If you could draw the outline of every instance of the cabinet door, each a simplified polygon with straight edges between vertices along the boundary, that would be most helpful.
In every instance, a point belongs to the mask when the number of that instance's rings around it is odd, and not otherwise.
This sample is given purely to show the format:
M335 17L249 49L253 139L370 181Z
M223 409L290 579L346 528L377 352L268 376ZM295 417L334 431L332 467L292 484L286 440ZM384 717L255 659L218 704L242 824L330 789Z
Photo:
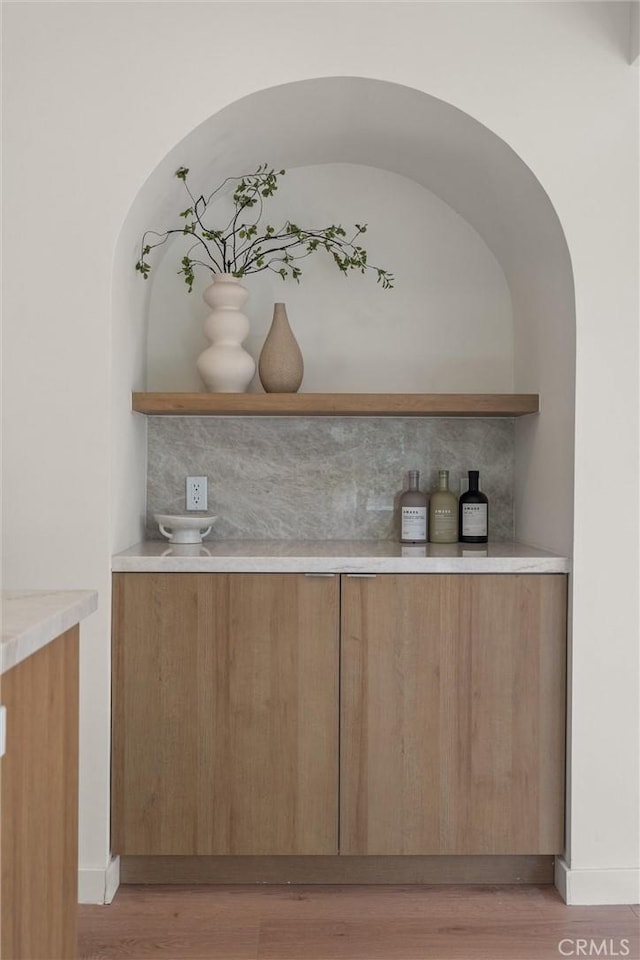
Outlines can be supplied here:
M7 709L7 753L1 758L0 823L0 957L4 960L33 960L37 958L75 959L77 955L78 797L78 652L79 626L75 626L0 676L3 702Z
M113 781L113 849L121 854L332 854L337 852L338 652L338 578L259 574L131 574L114 574Z
M566 580L564 575L384 575L369 579L343 578L342 617L341 756L341 854L549 854L563 851L565 706Z

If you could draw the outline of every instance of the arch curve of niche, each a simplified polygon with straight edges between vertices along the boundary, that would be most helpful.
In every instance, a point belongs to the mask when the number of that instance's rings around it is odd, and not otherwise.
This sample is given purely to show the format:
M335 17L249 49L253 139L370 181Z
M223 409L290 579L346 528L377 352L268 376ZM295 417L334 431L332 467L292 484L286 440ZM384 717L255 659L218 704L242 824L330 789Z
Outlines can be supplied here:
M533 392L541 394L541 414L516 423L515 535L531 544L571 552L575 339L575 313L571 262L562 227L550 200L536 176L508 144L476 119L423 91L375 79L330 77L293 82L256 92L227 106L194 129L160 162L136 196L118 246L135 249L144 230L176 226L177 212L189 205L174 170L187 165L193 192L210 192L227 177L252 172L261 162L288 171L265 214L266 223L290 219L304 226L369 223L363 242L371 262L394 272L395 289L385 292L372 274L343 276L322 252L304 261L300 285L265 271L245 279L251 332L244 346L257 359L270 324L274 301L284 301L305 361L304 392ZM130 312L143 310L146 333L146 389L174 391L204 389L195 370L195 357L207 345L200 328L207 309L200 296L210 279L201 272L191 295L177 273L185 247L182 237L156 251L150 280L121 281ZM257 376L251 389L262 390Z

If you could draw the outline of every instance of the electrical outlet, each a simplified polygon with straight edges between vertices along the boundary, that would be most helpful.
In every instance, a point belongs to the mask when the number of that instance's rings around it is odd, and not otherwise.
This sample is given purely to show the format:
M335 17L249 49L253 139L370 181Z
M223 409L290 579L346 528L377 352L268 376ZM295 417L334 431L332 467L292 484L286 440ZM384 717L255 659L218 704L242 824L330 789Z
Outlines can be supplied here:
M187 511L205 511L208 509L207 500L207 476L201 476L197 477L186 477L186 507Z
M0 757L4 755L6 751L6 706L0 706Z

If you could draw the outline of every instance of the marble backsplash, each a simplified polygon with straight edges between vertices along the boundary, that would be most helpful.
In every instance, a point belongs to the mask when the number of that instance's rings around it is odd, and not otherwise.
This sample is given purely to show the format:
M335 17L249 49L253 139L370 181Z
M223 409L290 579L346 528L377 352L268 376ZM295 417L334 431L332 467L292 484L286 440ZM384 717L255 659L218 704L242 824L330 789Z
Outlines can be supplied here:
M209 539L398 539L397 500L407 485L407 470L420 469L420 489L428 492L436 486L438 469L450 470L450 489L459 494L459 481L469 468L480 470L480 489L490 498L490 539L511 539L514 534L513 484L514 472L514 421L506 419L339 418L148 417L147 537L161 538L152 514L185 512L185 478L191 475L208 477L208 508L218 518Z

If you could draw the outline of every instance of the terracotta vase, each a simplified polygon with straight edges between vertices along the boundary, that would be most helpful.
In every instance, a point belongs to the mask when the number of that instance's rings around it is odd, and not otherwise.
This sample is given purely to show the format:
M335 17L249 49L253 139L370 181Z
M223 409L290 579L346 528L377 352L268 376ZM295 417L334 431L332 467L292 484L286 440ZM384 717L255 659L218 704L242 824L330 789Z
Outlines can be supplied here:
M265 391L271 393L296 393L302 382L304 367L301 351L289 324L285 304L275 302L272 324L262 349L259 360L259 376Z
M255 361L241 346L249 331L249 320L242 310L249 294L236 277L226 274L215 275L212 284L203 292L203 299L213 310L205 319L203 327L205 334L212 344L197 357L196 366L209 392L246 392L255 372Z

